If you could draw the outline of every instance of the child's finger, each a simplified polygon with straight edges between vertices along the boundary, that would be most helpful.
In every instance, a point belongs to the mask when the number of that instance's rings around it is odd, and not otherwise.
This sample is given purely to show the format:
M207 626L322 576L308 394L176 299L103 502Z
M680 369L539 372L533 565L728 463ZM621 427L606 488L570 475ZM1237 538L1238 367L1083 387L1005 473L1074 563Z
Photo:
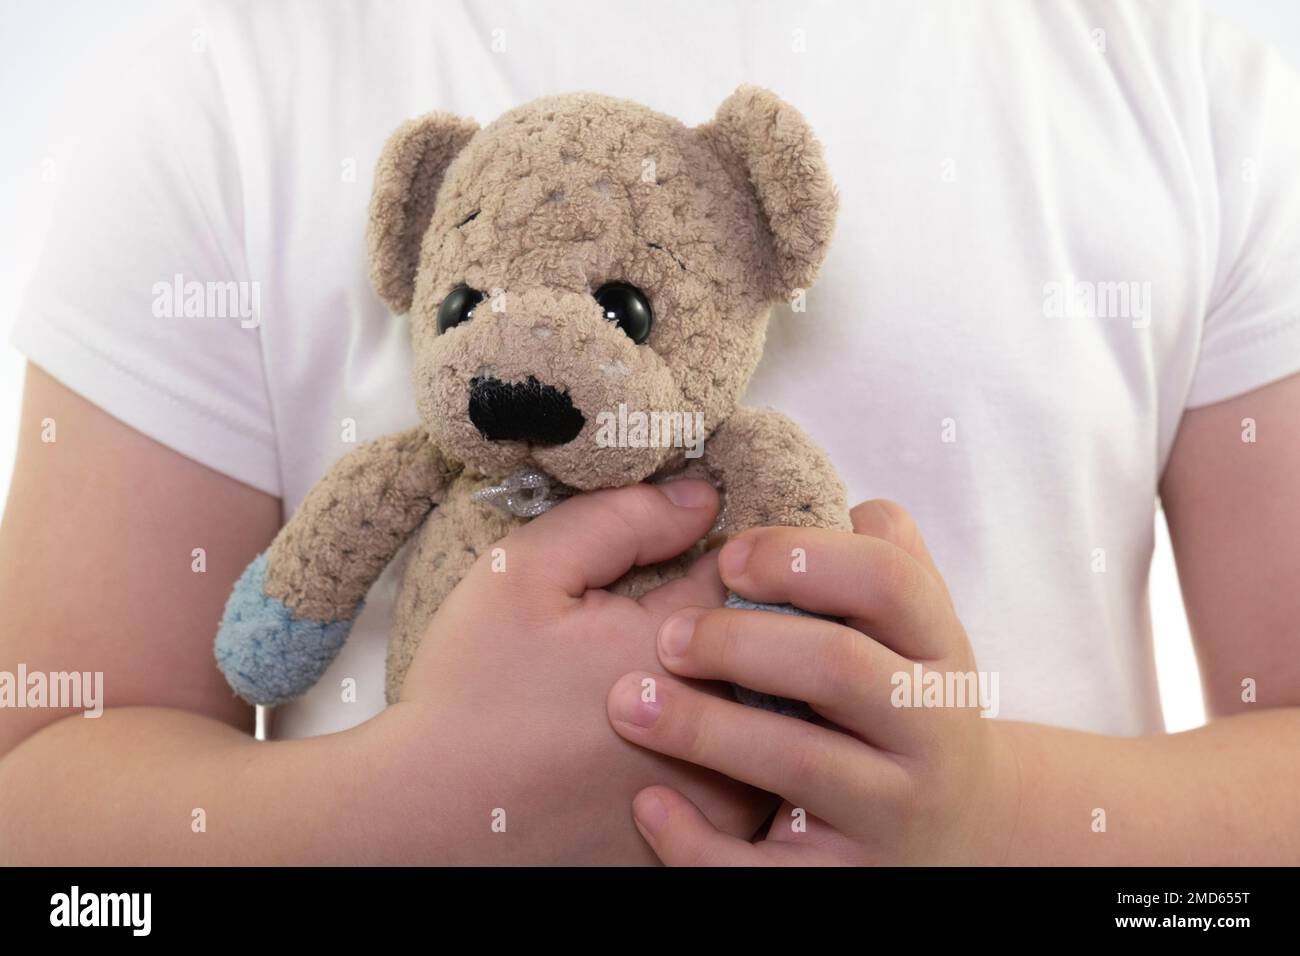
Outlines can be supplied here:
M897 802L905 796L909 782L902 765L856 738L836 730L751 707L702 692L665 676L633 671L613 686L606 704L613 729L632 743L712 770L783 797L834 825L856 820L865 801Z
M812 528L775 527L750 530L727 542L719 554L719 570L726 585L752 601L777 604L788 603L809 611L844 618L850 626L869 634L910 660L939 660L956 650L963 635L944 592L918 560L892 543L873 537Z
M850 512L854 533L879 538L890 542L911 555L927 570L938 583L951 604L951 598L944 579L933 559L915 521L907 510L895 502L885 499L872 499L858 504Z
M716 829L694 804L678 792L663 786L654 786L641 791L633 800L633 815L639 831L664 864L670 866L736 866L817 865L825 862L811 848L786 842L763 841L756 844L726 834Z
M709 680L725 680L759 692L805 701L824 717L876 745L903 751L914 741L916 720L901 721L891 702L892 675L912 672L913 663L858 631L820 618L748 610L688 608L670 615L658 631L658 654L665 667L679 676Z
M762 865L768 862L760 850L748 842L718 831L696 807L682 795L666 787L656 786L640 791L634 799L632 806L633 817L639 832L666 866L745 866Z
M589 589L607 586L633 567L669 559L688 549L707 533L715 518L718 504L717 492L707 481L679 480L654 486L642 484L584 494L562 503L512 532L498 546L504 549L509 578L526 587L537 584L554 587L576 599Z

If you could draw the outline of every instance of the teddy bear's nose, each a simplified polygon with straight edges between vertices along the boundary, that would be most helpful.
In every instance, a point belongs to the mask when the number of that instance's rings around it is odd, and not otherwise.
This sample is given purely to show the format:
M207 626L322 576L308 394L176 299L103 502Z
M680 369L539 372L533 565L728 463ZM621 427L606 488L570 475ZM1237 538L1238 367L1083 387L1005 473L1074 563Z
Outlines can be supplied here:
M557 445L569 442L579 434L585 422L584 416L573 405L568 393L542 383L530 376L524 383L506 383L491 377L474 377L470 384L469 418L482 436L490 441L522 441L537 445Z

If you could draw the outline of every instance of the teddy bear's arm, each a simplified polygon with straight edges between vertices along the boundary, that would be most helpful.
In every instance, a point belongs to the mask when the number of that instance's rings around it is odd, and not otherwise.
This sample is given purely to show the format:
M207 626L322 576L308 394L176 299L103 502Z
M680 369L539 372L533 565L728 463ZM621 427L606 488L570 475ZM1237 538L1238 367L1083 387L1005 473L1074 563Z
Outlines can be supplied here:
M342 646L371 585L439 500L459 468L437 449L420 427L368 442L346 455L312 489L268 549L245 570L228 601L215 644L219 666L236 692L251 703L277 704L304 692L317 681Z
M791 526L851 530L846 491L827 455L788 417L772 409L740 407L705 441L703 460L708 471L721 486L725 498L720 532L731 535L755 526Z
M788 526L851 530L846 491L826 454L790 419L774 410L739 407L705 442L704 463L708 472L723 489L723 512L717 531L729 535L757 526ZM815 716L807 704L733 685L734 696L743 703L806 720ZM731 592L725 602L727 607L799 614L807 613L788 605L759 604Z

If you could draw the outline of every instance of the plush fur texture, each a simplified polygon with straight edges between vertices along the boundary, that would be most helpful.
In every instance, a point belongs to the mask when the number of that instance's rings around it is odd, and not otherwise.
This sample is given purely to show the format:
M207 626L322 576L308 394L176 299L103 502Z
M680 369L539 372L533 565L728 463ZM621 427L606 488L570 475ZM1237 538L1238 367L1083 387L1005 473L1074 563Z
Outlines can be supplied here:
M238 580L228 601L219 630L215 650L219 665L231 686L242 698L259 703L276 704L290 699L316 683L340 650L351 629L352 617L322 620L300 617L284 603L266 592L267 555L263 554L253 561Z
M471 121L438 112L405 124L389 139L376 171L368 233L373 284L394 312L409 312L420 428L361 447L344 458L312 491L268 552L265 593L301 619L323 622L349 619L384 566L410 538L388 661L387 699L394 700L429 619L470 565L519 520L471 498L473 492L524 466L537 467L570 488L588 490L686 475L711 478L724 493L718 535L766 524L850 528L844 489L825 455L784 415L737 405L760 356L770 306L812 283L830 242L838 200L819 145L801 114L766 90L744 86L722 103L714 120L693 128L637 104L589 93L549 97L512 110L481 130ZM609 447L601 439L601 413L617 414L620 405L631 411L703 416L703 457L689 459L681 447ZM638 345L604 315L592 292L611 281L629 282L647 295L655 317L648 340ZM614 589L635 596L682 573L703 542L690 555L628 574ZM438 333L436 313L449 293L463 284L484 294L469 320ZM508 404L533 391L546 403L509 421ZM478 387L481 407L471 416L471 391Z

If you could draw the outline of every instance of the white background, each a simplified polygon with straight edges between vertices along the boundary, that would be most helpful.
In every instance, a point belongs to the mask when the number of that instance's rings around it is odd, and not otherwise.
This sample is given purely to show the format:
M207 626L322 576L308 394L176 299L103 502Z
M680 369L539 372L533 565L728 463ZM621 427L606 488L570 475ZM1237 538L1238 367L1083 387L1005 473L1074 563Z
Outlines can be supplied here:
M119 0L111 5L84 0L33 0L7 5L5 29L0 35L0 128L6 145L0 156L0 344L0 499L7 493L17 434L17 419L24 359L6 343L36 261L59 178L69 159L69 131L78 118L79 98L93 87L102 63L125 56L147 36L156 12L164 8L163 0ZM1151 596L1157 664L1166 724L1172 732L1202 724L1204 711L1166 529L1159 523L1151 580ZM1202 0L1205 6L1277 45L1294 66L1300 70L1300 3L1295 0Z

